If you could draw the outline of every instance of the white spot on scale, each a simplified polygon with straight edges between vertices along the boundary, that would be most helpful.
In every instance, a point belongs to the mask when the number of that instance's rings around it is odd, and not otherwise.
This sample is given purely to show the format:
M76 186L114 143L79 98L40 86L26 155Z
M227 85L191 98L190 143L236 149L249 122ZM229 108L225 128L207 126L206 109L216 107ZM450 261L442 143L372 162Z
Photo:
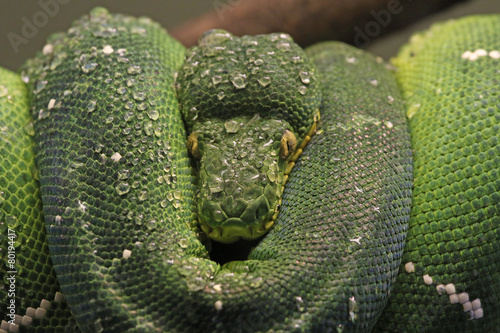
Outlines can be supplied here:
M476 59L480 57L478 55L470 51L465 51L462 55L462 59L470 60L471 61L478 60Z
M39 307L36 310L35 314L35 318L41 318L45 316L47 312L47 310L43 308Z
M482 57L488 56L493 59L499 59L500 57L500 51L496 50L491 50L493 51L488 52L484 49L478 49L473 52L472 52L468 50L464 52L461 56L462 59L471 60L469 61L474 61Z
M476 49L478 50L474 51L474 55L475 54L480 57L485 56L489 53L486 50L482 49Z
M40 109L38 113L38 119L42 119L47 117L51 114L49 112L45 111L42 109Z
M215 284L213 287L213 289L217 292L221 292L222 290L221 285L219 284Z
M392 122L388 121L387 120L386 125L389 129L393 127L393 126Z
M469 57L469 60L474 61L478 59L480 57L474 53Z
M58 216L55 216L55 221L57 225L60 225L62 218L60 215L56 215Z
M362 192L364 191L356 186L355 187L355 191L360 193L364 193Z
M21 322L18 324L11 324L7 323L8 327L5 332L19 332L19 326L18 326Z
M481 304L480 299L476 299L472 301L472 310L476 310L480 308L481 308Z
M427 274L425 274L424 276L423 274L423 279L425 284L428 285L429 285L433 284L433 280L431 276Z
M214 304L215 308L217 311L221 311L223 307L223 304L221 300L217 300Z
M459 299L457 294L451 294L449 295L450 303L453 304L459 303Z
M455 287L453 283L452 283L445 285L446 291L449 295L457 293L456 292L456 291Z
M123 252L122 258L123 257L125 259L126 259L130 258L132 251L127 249L126 248Z
M122 157L121 154L120 154L117 152L115 152L111 157L111 158L114 162L118 162Z
M64 299L64 295L60 292L56 292L54 299L55 302L62 302Z
M114 50L110 45L106 45L102 50L102 52L106 55L112 54L114 51Z
M467 51L464 52L461 57L463 59L468 59L472 54L472 52L467 50Z
M24 326L29 326L32 322L33 318L29 316L25 315L26 316L23 316L21 324Z
M32 317L36 316L35 315L36 309L32 307L28 307L26 310L26 315Z
M500 57L500 51L494 50L492 51L490 51L488 55L492 58L495 59L499 59Z
M0 325L0 329L6 332L7 332L7 329L8 331L10 325L7 321L3 320L2 320Z
M480 308L476 310L475 309L472 313L474 314L474 319L479 319L483 317L483 310L484 309Z
M405 264L405 269L407 273L411 273L415 272L415 267L413 263L414 262L409 262Z
M51 305L51 302L45 299L42 299L41 304L40 302L40 307L47 310L50 309Z
M472 306L471 302L466 302L462 304L463 306L463 311L466 312L470 311L472 310Z
M351 242L357 242L355 243L360 244L360 241L362 237L358 236L360 237L358 237L354 239L350 239Z
M459 294L458 293L459 301L462 305L463 304L467 302L469 302L469 296L467 292L463 292Z
M48 104L48 110L51 110L54 106L56 101L55 99L51 99Z

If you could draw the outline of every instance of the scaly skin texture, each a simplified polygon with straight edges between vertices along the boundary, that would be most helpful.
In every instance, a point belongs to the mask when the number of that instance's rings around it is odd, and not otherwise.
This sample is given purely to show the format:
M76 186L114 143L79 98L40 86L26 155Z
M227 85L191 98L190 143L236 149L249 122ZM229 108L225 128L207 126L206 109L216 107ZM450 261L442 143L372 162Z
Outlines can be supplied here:
M317 69L322 91L321 118L317 131L290 174L277 223L252 252L247 261L231 262L222 267L209 259L195 216L194 178L186 148L186 134L174 90L174 73L182 66L184 49L157 25L148 20L114 15L98 8L75 24L66 35L53 36L43 54L26 64L23 78L28 82L37 158L47 236L55 272L73 315L49 310L37 325L25 326L18 320L21 331L73 331L75 320L82 331L249 332L370 332L377 323L380 331L407 329L431 330L436 324L458 332L471 328L480 333L497 327L498 271L498 181L498 154L485 160L497 139L498 108L492 74L476 70L482 93L469 92L464 84L455 82L455 59L440 59L457 45L441 49L432 59L451 71L439 76L428 69L428 55L414 63L402 53L399 72L400 88L385 64L366 53L340 43L322 43L305 51ZM470 218L470 212L455 217L471 224L470 229L450 234L475 244L475 251L486 255L461 271L460 277L474 276L479 283L466 286L468 294L478 293L485 316L456 324L465 311L455 303L449 306L438 324L429 320L427 328L421 324L428 305L431 313L438 312L428 300L450 298L438 295L435 286L422 283L423 275L438 278L426 264L431 259L411 248L430 239L428 235L414 237L432 226L417 216L434 202L417 187L436 175L434 169L424 174L425 167L441 161L439 157L415 164L415 198L409 230L412 177L412 165L408 130L400 86L408 101L416 159L427 149L430 154L455 147L433 134L450 130L451 144L467 138L463 131L469 131L475 139L489 134L476 145L487 149L476 155L467 150L459 150L468 157L481 159L483 170L492 165L479 179L490 192L483 216L491 216L483 223ZM1 167L17 171L17 155L3 159L4 151L13 151L4 133L16 133L20 123L29 121L26 99L20 99L13 112L1 89L4 85L11 94L27 95L19 78L5 73L0 84L1 121L0 134ZM25 206L12 198L34 181L10 181L14 176L2 179L0 213L2 233L10 224L22 239L43 238L42 226L32 231L21 222L12 224L12 207ZM466 111L485 108L485 119L474 121L475 126L494 123L483 128L470 127L471 118L454 126L436 126L453 117L432 115L420 125L426 98L438 106L450 102L450 96L462 96ZM443 40L473 46L476 21L486 21L478 33L493 45L498 29L498 17L470 19L471 27L449 35ZM443 77L455 88L439 102L424 89L428 81ZM41 281L39 268L19 259L18 271L55 293L54 280ZM445 43L435 39L439 31L425 37L426 43L416 54ZM39 252L36 241L15 244L20 253ZM416 96L423 101L417 113L411 101ZM415 266L414 274L403 271L410 259ZM434 292L421 298L416 290L430 289ZM31 149L29 126L24 145ZM4 320L1 330L16 330ZM42 304L38 297L56 297L36 294L34 304ZM436 266L442 272L451 264ZM476 106L470 96L480 96ZM462 285L455 282L458 297ZM403 252L407 230L410 237ZM444 261L448 252L439 250ZM449 186L463 186L460 180ZM51 309L61 306L52 301ZM389 296L394 296L385 310ZM448 89L450 84L435 89Z
M437 25L425 33L414 36L409 44L403 48L394 62L399 69L396 75L407 100L414 157L414 183L412 208L407 241L397 283L392 294L390 303L378 325L381 331L406 332L491 332L498 330L500 309L500 194L499 168L500 164L500 101L499 97L500 45L500 16L472 17Z
M33 326L50 327L59 330L66 326L69 329L76 329L76 323L70 316L69 309L60 291L49 253L42 213L42 207L38 179L38 171L35 165L33 146L34 128L28 112L28 93L25 85L17 74L0 68L0 241L0 257L2 264L0 271L2 286L0 290L0 307L3 320L17 319ZM15 318L14 314L20 316L26 313L30 314L29 318ZM35 316L37 309L39 315L45 312L45 316ZM14 306L9 302L14 299ZM0 328L5 329L5 323Z

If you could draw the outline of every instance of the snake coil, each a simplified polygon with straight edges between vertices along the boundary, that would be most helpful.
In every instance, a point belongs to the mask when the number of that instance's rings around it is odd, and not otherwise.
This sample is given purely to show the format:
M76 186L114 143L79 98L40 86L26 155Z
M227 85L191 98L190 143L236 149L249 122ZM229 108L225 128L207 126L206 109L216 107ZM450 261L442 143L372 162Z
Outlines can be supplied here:
M169 332L466 332L494 331L499 323L500 303L499 136L500 104L497 87L500 56L500 16L475 16L440 24L414 37L393 62L398 68L396 72L379 58L338 42L321 43L291 56L289 62L306 61L312 69L288 71L294 89L273 85L272 67L287 72L289 64L275 63L271 54L245 68L235 49L213 49L213 69L236 66L239 74L219 83L247 92L246 98L257 108L266 95L255 87L271 87L275 93L321 113L315 133L288 175L273 225L245 260L220 265L209 258L206 235L197 220L197 181L186 145L188 135L179 104L199 98L210 107L220 100L237 104L242 102L225 89L224 97L202 85L200 94L184 94L176 88L175 77L184 65L185 49L150 19L111 14L98 7L63 34L52 35L42 52L24 65L21 76L0 69L0 236L2 281L16 281L0 291L0 307L3 315L0 331ZM246 158L235 140L245 170L265 170L266 178L280 177L274 166L266 171L257 159ZM295 46L288 36L266 37L284 54ZM222 120L221 131L238 132L247 122ZM200 81L219 82L211 71L199 73ZM303 135L315 120L307 116L306 124L292 129ZM235 191L220 207L238 207ZM276 154L285 125L278 136L268 137ZM247 37L241 54L251 54L253 37ZM207 46L226 38L219 32L205 40ZM219 180L211 180L210 194L217 197ZM262 123L252 133L276 126ZM217 140L199 145L204 149Z

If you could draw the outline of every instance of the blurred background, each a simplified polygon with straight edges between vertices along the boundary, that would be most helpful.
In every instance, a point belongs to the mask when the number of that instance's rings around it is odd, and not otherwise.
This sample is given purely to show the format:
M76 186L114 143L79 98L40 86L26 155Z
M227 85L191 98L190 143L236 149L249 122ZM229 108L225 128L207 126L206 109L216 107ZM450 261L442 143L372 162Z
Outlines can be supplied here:
M436 0L432 1L418 0L332 0L324 1L335 13L325 13L326 18L317 16L328 11L321 9L304 8L303 13L311 12L309 21L303 20L298 13L303 11L299 8L294 8L292 12L287 12L282 8L273 13L274 8L263 9L262 1L254 1L248 6L250 0L185 0L181 1L159 0L136 1L132 0L85 1L77 0L0 0L0 66L15 70L27 59L43 48L46 38L52 33L67 30L75 19L86 13L95 6L104 6L112 12L117 12L138 16L147 16L159 22L169 31L173 31L178 39L182 36L184 44L190 44L201 31L212 24L231 27L238 31L261 31L254 27L263 26L263 22L268 24L270 30L284 30L292 24L299 26L295 37L302 46L317 41L309 36L316 34L319 39L340 39L368 50L387 59L396 54L399 47L407 41L412 32L424 29L436 21L473 14L492 13L500 13L500 0ZM268 5L285 4L287 0L266 0ZM279 20L285 17L295 18L297 22ZM307 1L301 3L312 5L317 0ZM324 25L313 25L318 21L323 20ZM332 16L332 22L328 21L328 15ZM321 34L330 28L332 32ZM211 13L200 18L206 11ZM309 35L301 33L308 29ZM191 35L186 37L188 29ZM421 8L427 7L427 11Z

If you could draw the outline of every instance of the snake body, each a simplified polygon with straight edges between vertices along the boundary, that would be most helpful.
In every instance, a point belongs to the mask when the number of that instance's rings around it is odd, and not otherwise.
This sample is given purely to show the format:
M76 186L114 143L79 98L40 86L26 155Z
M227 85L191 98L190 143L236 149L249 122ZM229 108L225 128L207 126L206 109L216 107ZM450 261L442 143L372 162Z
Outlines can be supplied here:
M209 242L198 221L199 184L186 145L188 135L180 109L185 105L174 79L183 66L185 49L157 24L148 19L110 14L100 7L75 23L68 33L52 36L42 53L26 64L20 77L3 69L0 74L0 218L3 280L14 274L16 296L8 296L9 288L0 289L2 314L13 298L17 314L12 325L7 312L0 327L3 331L26 331L261 332L369 332L493 331L499 325L500 253L498 125L500 116L498 88L500 16L471 17L439 25L413 38L396 59L397 73L373 55L338 42L322 43L304 50L320 90L315 96L321 115L316 131L288 175L274 224L245 260L220 265L210 259ZM15 273L10 273L8 240L11 233L16 256ZM295 102L313 93L307 89L285 95ZM249 90L243 98L258 100L266 93ZM288 37L278 35L271 43L294 44ZM234 86L220 102L234 101L228 94L247 89ZM300 84L302 68L296 68L293 84ZM233 57L220 50L222 62ZM211 70L198 72L212 78Z

